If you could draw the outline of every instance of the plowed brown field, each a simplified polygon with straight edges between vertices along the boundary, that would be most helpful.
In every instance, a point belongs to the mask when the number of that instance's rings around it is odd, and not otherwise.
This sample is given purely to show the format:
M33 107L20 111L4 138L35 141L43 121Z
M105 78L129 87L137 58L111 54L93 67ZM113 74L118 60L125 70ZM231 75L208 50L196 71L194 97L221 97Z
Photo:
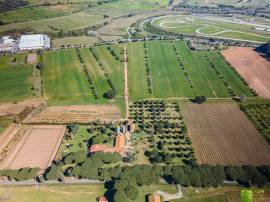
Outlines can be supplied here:
M222 54L229 63L235 68L238 73L242 75L247 82L248 82L249 86L257 92L259 96L270 99L270 62L261 56L257 53L251 48L239 47L234 47L236 48L232 48L222 51Z
M184 119L188 127L188 133L191 137L197 160L199 164L224 165L270 165L270 147L248 119L235 103L218 103L204 104L200 105L187 103L189 104L181 104L183 111Z
M32 126L24 135L19 142L15 145L1 164L0 166L3 170L3 168L17 169L25 167L39 167L43 171L50 165L54 158L58 150L60 144L64 135L66 128L65 126L48 126L44 125L42 126Z

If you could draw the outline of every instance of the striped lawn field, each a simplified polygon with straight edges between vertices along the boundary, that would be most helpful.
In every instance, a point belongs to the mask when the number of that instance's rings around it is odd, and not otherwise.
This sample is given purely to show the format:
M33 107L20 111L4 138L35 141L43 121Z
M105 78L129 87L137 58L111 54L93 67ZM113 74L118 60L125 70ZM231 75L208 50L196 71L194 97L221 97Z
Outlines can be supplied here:
M227 88L217 74L211 67L209 61L213 62L229 84L233 88L237 95L244 94L248 96L252 96L251 92L243 83L238 75L234 71L217 52L203 51L191 51L187 46L185 42L155 41L147 42L147 43L150 62L151 76L153 88L153 95L149 95L147 92L147 88L146 75L144 63L144 52L143 43L133 43L128 45L129 55L129 82L130 96L132 100L152 97L157 98L167 98L182 97L191 98L198 95L204 95L210 98L224 98L231 97ZM184 75L184 73L180 66L173 48L173 43L183 63L189 78L192 82L193 88L189 87L188 80ZM206 55L209 59L207 61Z
M98 66L98 64L95 59L91 53L89 49L85 48L83 49L81 49L81 54L87 68L87 70L91 78L97 93L98 99L99 101L103 99L105 103L105 99L103 98L103 94L109 90L110 90L110 88L108 84L104 75L104 73L101 68L101 67Z
M17 101L22 100L26 98L31 97L32 77L32 66L27 64L25 64L25 60L26 54L24 53L22 54L18 54L15 56L16 60L16 62L13 61L14 57L8 56L0 56L0 102L5 101Z
M115 60L115 59L107 49L105 46L98 46L97 48L96 46L97 53L103 66L106 73L108 74L112 81L117 91L117 97L123 97L124 95L124 64L119 61Z
M80 50L83 61L90 76L99 99L95 99L86 76L83 70L83 67L77 56L76 50L72 49L50 52L46 52L44 55L44 61L45 63L43 71L44 92L44 96L51 105L61 105L84 104L105 104L112 103L117 105L124 115L124 100L123 96L124 92L124 69L123 64L112 56L105 46L100 47L95 47L100 63L102 63L102 69L99 65L88 48L83 48ZM105 72L109 75L117 91L116 99L108 100L103 97L104 93L111 89L104 74Z
M128 57L129 61L128 66L128 74L129 94L131 99L141 99L151 97L152 95L148 93L147 88L147 80L146 72L144 64L144 54L143 43L139 42L140 43L132 43L128 44Z
M156 41L154 42L149 42L148 45L150 62L150 66L152 78L153 86L153 93L154 97L166 98L167 97L192 97L192 92L188 86L188 85L181 70L172 46L171 42L162 42Z
M44 95L48 100L50 104L75 104L90 103L94 101L94 98L92 94L86 77L83 72L81 65L77 57L76 52L73 48L69 50L64 50L52 52L46 52L44 55L44 61L45 63L43 71Z
M100 46L95 48L102 64L105 72L109 75L109 78L111 78L113 84L117 92L117 93L114 99L109 101L116 104L120 110L122 115L126 114L125 113L124 96L124 64L119 61L116 60L107 49L106 46ZM112 46L112 49L120 51L121 47L119 46Z
M194 87L193 89L194 95L204 95L208 97L230 97L229 93L226 88L221 82L216 73L209 67L209 62L205 59L204 54L211 55L216 53L209 52L197 51L190 51L186 46L185 42L180 42L182 43L177 43L176 46L180 54L180 56L183 60L184 65L186 68L191 80L192 80Z

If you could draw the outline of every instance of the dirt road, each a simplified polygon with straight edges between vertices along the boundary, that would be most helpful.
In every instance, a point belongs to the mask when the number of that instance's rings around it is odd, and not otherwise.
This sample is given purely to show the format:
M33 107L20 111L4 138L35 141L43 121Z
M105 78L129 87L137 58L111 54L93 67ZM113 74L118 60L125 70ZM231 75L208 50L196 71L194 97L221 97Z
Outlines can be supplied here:
M125 118L128 119L129 115L129 101L128 86L128 62L127 49L125 45L124 48L124 56L125 72L125 94L124 92L125 101L126 113Z

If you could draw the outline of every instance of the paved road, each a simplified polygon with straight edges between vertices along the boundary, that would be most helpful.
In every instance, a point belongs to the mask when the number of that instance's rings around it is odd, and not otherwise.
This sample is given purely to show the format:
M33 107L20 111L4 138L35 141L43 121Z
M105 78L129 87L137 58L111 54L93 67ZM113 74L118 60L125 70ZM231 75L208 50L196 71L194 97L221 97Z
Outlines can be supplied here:
M103 181L87 179L78 179L72 178L68 179L67 177L64 182L60 182L56 180L47 180L41 183L38 182L34 180L18 181L6 181L0 180L0 186L7 185L27 185L42 185L59 184L102 184L105 182Z

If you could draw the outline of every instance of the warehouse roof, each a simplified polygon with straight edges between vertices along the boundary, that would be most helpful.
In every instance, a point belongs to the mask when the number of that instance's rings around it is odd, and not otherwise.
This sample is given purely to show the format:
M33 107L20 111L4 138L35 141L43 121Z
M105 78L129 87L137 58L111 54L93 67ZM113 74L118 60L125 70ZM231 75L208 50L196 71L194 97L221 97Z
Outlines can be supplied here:
M40 34L35 34L33 35L22 35L20 41L19 45L19 49L30 49L45 48L49 48L50 42L49 43L49 39L46 35Z

